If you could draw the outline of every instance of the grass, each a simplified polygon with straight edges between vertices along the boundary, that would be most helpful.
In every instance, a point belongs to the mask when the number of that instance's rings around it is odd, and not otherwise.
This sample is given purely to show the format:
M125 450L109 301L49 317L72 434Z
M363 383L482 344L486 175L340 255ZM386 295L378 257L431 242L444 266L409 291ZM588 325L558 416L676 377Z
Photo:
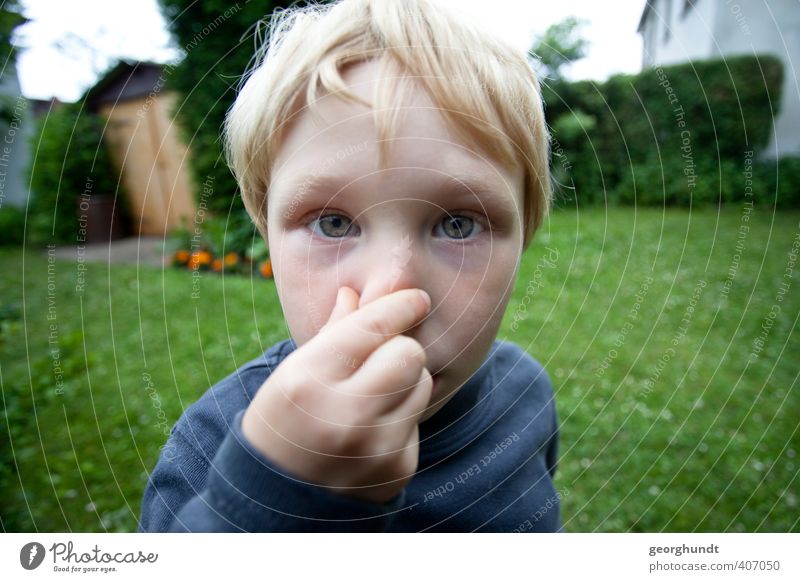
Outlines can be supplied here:
M561 425L561 450L556 485L562 496L562 518L568 531L800 531L797 505L799 484L797 366L800 295L789 251L800 242L800 213L733 207L722 210L619 209L557 212L547 222L526 255L498 338L517 342L543 363L553 379ZM287 335L273 281L206 275L194 282L190 273L133 266L88 265L84 290L76 293L76 264L59 261L52 265L49 283L47 257L30 251L1 250L0 379L6 415L3 419L2 526L7 531L134 531L143 487L172 424L207 388ZM64 380L57 386L53 371L55 346Z

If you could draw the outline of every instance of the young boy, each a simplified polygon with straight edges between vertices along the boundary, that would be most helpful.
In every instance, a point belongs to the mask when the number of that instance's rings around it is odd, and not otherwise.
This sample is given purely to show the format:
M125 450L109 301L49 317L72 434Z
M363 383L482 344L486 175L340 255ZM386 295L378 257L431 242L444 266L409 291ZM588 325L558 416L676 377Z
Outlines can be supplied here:
M270 43L243 86L225 124L227 150L249 213L269 245L275 281L291 339L282 341L211 388L178 420L144 491L141 531L556 531L560 528L558 498L552 480L556 468L558 425L550 381L541 366L516 344L495 339L515 283L521 255L547 210L550 195L549 148L538 83L524 55L432 0L343 0L333 5L281 12L274 23Z

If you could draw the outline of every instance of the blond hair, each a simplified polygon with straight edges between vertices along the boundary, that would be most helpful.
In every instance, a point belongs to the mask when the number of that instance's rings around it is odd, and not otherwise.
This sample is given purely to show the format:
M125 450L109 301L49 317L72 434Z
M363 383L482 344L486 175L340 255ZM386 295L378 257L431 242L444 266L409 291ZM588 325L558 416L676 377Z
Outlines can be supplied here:
M433 0L342 0L326 5L315 4L275 11L269 23L268 37L256 53L249 73L243 77L240 91L226 118L224 131L226 155L241 190L246 209L262 235L267 241L266 199L273 165L283 136L293 117L307 103L312 114L321 88L344 99L373 107L378 140L380 163L384 168L388 145L395 128L409 77L384 73L401 72L415 79L429 94L445 118L468 143L489 154L507 168L521 167L524 173L523 249L527 247L547 212L552 194L549 167L549 137L544 118L539 82L524 53ZM378 58L381 70L372 106L348 91L340 74L347 65Z

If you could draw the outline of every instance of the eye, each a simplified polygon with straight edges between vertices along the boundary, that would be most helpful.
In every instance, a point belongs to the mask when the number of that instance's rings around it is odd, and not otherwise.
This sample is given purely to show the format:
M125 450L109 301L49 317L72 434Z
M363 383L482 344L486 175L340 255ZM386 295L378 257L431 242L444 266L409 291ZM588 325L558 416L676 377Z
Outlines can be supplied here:
M447 237L456 240L460 240L470 238L470 235L474 234L476 235L482 232L483 227L479 221L468 216L460 214L454 214L444 217L436 226L441 226Z
M350 231L352 224L349 218L339 214L322 215L312 220L309 224L315 233L327 238L340 238L344 236ZM314 228L315 222L319 228Z

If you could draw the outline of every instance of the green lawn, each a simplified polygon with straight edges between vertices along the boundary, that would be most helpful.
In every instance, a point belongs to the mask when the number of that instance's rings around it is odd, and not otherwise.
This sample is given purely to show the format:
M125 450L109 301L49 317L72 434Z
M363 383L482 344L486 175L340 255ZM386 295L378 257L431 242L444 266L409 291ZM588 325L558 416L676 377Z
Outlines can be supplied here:
M798 266L791 263L792 245L800 245L800 213L732 207L722 210L599 209L558 212L546 223L524 261L499 337L520 344L545 365L553 380L561 422L561 450L556 485L562 496L562 516L568 531L799 531L800 411L797 382L800 339L796 330L800 304ZM192 274L146 267L89 265L83 292L75 292L80 274L73 263L58 261L48 269L47 258L31 251L1 250L0 377L3 398L2 527L12 531L134 531L143 487L171 425L207 388L287 335L273 281L205 275L198 282L199 299L193 299ZM56 384L52 349L56 345L64 383Z

